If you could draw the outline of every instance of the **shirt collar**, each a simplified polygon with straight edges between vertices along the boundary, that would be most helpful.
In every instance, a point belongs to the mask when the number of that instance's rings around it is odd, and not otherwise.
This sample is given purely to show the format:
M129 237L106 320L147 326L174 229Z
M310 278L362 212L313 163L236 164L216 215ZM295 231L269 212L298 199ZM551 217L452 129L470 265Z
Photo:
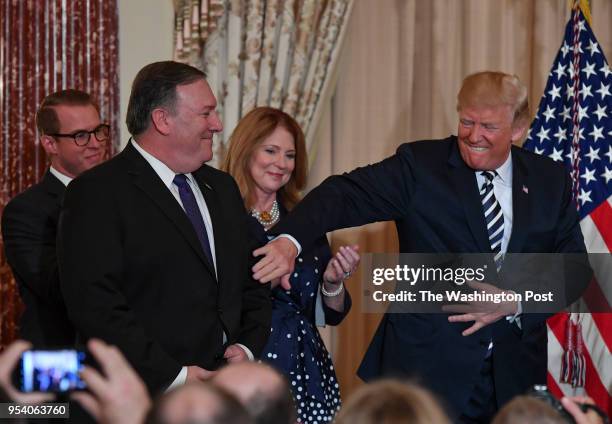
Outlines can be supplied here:
M499 177L504 185L508 186L512 186L512 153L510 152L506 160L500 167L496 169Z
M164 163L141 147L134 139L131 139L131 142L134 147L143 157L149 164L167 187L171 189L176 173L172 170ZM195 183L191 174L192 173L186 173L187 178L192 186Z
M495 170L499 179L500 183L504 186L508 187L512 187L512 156L511 151L505 162L499 167ZM482 170L475 170L478 186L481 187L485 180L485 177L482 176Z
M52 166L50 166L49 170L64 186L68 186L68 184L74 179L68 176L67 176L56 169Z

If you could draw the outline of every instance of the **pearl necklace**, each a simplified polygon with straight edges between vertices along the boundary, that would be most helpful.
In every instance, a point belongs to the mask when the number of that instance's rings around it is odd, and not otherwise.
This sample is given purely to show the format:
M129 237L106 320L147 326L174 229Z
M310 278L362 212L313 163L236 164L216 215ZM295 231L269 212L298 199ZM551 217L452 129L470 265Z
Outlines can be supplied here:
M269 227L273 225L278 221L280 217L280 213L278 204L276 200L272 203L272 207L270 211L262 211L260 212L255 209L251 209L251 214L261 225L265 227Z

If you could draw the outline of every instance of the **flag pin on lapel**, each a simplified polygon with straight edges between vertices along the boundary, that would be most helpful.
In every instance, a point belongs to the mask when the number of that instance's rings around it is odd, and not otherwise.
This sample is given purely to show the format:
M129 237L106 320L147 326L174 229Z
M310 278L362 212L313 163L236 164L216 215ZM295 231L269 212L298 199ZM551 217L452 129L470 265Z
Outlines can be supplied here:
M528 194L528 190L527 186L523 185L522 187L522 191L526 194Z

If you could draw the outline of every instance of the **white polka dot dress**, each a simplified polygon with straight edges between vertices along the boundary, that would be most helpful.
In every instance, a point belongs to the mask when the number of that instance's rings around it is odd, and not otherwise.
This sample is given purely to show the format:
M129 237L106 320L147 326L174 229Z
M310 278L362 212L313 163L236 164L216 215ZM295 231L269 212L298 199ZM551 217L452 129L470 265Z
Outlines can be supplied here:
M275 288L272 292L273 299L272 332L261 359L282 372L288 378L295 401L298 421L304 423L323 423L332 421L341 404L339 387L331 357L326 348L314 323L314 307L316 296L316 291L320 290L321 278L330 255L311 256L309 260L307 255L301 255L296 262L296 269L291 278L291 291L286 291L281 288Z

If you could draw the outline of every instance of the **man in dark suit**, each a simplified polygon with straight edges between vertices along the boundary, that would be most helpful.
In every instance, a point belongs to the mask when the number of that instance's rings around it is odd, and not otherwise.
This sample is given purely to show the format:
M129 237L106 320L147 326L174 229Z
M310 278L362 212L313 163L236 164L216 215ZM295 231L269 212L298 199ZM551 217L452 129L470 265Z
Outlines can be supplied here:
M36 347L48 347L72 345L75 340L75 329L69 321L60 289L56 252L56 236L62 198L67 184L74 178L102 161L109 135L109 127L101 123L97 108L90 96L84 92L70 89L52 93L43 100L36 116L36 121L41 143L49 159L50 166L41 181L15 197L5 207L2 218L2 230L7 260L14 274L25 309L21 317L19 331L20 337L29 341Z
M115 345L122 351L153 393L193 380L207 379L222 363L250 359L263 348L270 330L271 307L268 287L253 280L249 274L250 247L245 210L238 188L230 176L204 164L212 158L212 136L223 128L216 110L216 100L201 71L181 63L167 61L148 64L138 74L133 82L126 121L133 138L121 153L104 164L85 173L71 183L65 197L58 239L58 253L62 288L69 314L77 329L79 342L95 337Z
M483 72L466 77L458 96L459 125L457 137L401 145L395 155L376 164L357 169L347 174L331 177L310 193L273 231L294 236L301 248L306 248L321 234L335 229L356 226L376 221L395 220L402 253L494 253L496 265L501 266L505 253L586 252L571 194L570 180L561 164L513 146L523 135L528 125L527 91L515 76L494 72ZM496 310L455 314L385 314L357 373L366 380L382 376L415 377L439 394L450 408L453 415L463 422L488 422L498 407L533 384L546 382L546 329L543 315L521 314L521 303L511 302ZM255 278L263 282L287 273L299 247L286 237L280 237L254 253L267 255L253 268Z

